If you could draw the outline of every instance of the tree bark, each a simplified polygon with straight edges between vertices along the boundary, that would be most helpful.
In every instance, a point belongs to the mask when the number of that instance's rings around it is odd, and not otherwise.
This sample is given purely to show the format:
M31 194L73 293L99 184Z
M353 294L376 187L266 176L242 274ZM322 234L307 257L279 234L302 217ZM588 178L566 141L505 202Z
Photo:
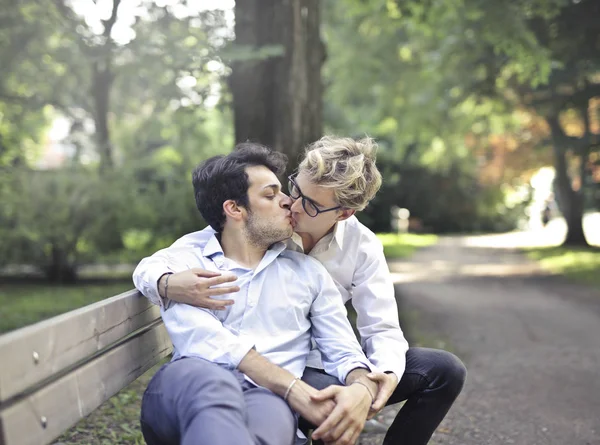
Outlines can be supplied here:
M45 274L49 281L53 283L74 283L77 279L77 271L75 266L69 262L66 251L59 246L53 245L51 251L51 255L49 264L44 269Z
M110 97L113 81L113 77L107 61L105 66L100 66L99 62L94 62L93 66L92 83L94 106L94 116L97 147L100 157L100 170L106 170L111 169L114 163L110 133L108 122L108 116L110 109Z
M243 45L255 50L274 45L282 49L283 54L266 58L254 58L250 60L240 60L233 63L230 85L233 96L235 136L237 142L250 140L262 143L288 155L289 161L288 170L292 170L297 166L305 146L322 135L322 94L321 69L324 58L324 47L320 37L320 11L319 0L246 0L236 2L236 45Z
M560 124L558 116L551 116L547 120L551 130L553 144L556 188L559 208L565 219L567 226L567 234L563 243L566 246L589 246L583 228L584 203L583 182L583 177L581 183L581 188L577 191L573 190L570 177L569 177L564 144L565 136Z

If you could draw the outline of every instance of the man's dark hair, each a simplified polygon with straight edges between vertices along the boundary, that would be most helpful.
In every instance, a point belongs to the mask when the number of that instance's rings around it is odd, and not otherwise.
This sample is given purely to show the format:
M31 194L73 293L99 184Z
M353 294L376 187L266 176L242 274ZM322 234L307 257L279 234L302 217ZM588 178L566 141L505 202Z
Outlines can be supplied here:
M223 203L227 200L234 200L237 205L248 208L249 202L248 197L249 179L245 169L250 166L265 166L278 176L283 175L287 162L287 158L284 154L272 150L267 147L257 143L245 142L237 145L232 153L213 157L204 161L196 167L192 173L192 179L197 207L206 222L217 232L222 231L226 219L223 209Z

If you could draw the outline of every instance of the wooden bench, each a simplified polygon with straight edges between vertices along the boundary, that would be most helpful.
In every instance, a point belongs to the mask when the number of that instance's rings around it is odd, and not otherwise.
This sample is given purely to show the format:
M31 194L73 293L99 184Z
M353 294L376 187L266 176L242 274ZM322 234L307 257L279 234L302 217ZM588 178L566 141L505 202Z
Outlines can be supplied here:
M173 348L160 316L159 309L136 291L132 290L102 301L0 336L0 445L40 445L49 443L169 354Z

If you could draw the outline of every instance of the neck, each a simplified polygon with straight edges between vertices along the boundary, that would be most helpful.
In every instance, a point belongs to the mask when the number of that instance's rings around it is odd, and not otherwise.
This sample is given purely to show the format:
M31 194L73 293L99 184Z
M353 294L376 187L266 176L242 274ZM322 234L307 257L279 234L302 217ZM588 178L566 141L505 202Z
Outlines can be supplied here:
M242 230L225 227L221 233L221 244L225 257L235 261L242 266L252 269L256 268L264 256L267 248L263 246L257 246L249 242L247 238Z
M317 233L305 232L296 232L301 237L303 246L303 250L305 254L309 254L310 252L321 239L334 230L335 226L334 225L326 231Z

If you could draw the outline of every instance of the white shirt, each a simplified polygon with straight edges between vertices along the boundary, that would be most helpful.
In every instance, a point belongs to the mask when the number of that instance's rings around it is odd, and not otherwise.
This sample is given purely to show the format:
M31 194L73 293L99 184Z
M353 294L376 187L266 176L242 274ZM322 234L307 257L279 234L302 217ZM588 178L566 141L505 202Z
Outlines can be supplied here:
M220 244L215 235L211 235L203 247L190 246L169 248L158 252L151 258L161 258L171 271L178 272L197 267L212 271L235 273L238 278L234 284L240 287L240 291L218 297L234 299L235 304L222 311L203 309L170 301L161 307L161 315L174 346L174 357L199 357L232 369L236 367L252 347L267 359L298 377L302 376L311 347L311 335L322 353L325 371L344 382L348 373L355 368L378 369L368 361L355 338L344 306L331 277L319 262L301 253L287 250L284 243L277 243L269 249L255 269L246 268L225 257Z
M392 371L400 380L405 368L405 356L408 349L408 344L399 325L398 314L393 285L383 251L383 245L371 231L354 217L337 223L333 232L320 240L308 254L323 264L331 276L345 303L350 299L358 315L356 322L362 348L371 362L383 371ZM154 303L162 306L162 300L158 293L157 281L165 272L174 272L160 256L153 256L143 260L138 266L133 275L135 286ZM208 226L206 229L183 236L165 251L179 247L189 246L202 248L215 232ZM318 350L314 349L308 358L308 366L322 367ZM296 234L288 243L288 249L302 250L301 238Z

